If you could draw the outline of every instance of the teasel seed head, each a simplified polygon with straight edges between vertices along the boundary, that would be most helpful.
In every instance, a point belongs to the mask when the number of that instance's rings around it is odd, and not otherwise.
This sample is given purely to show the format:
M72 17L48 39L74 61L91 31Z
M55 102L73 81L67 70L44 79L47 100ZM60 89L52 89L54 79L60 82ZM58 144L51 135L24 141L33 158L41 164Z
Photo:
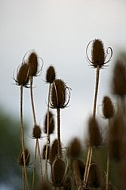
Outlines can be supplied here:
M113 94L117 95L122 97L126 95L126 65L122 62L124 61L118 60L117 60L116 64L115 64L113 73L112 84Z
M32 52L29 56L28 60L28 64L30 69L29 74L31 76L36 76L38 72L38 61L37 54L34 52Z
M49 135L53 133L54 132L55 124L54 118L52 113L50 110L49 113L47 113L46 114L44 122L44 133L47 133L47 122L48 114L49 114Z
M51 103L50 101L51 108L57 109L62 108L64 108L68 105L70 97L70 93L69 96L68 101L66 101L67 91L68 90L69 90L65 83L60 79L56 79L53 83L52 85L51 94Z
M24 154L25 152L25 162L26 166L29 164L30 160L30 154L28 150L29 149L25 149ZM23 153L22 150L19 156L18 161L19 165L23 166L24 164Z
M41 138L41 130L40 126L36 125L33 127L33 138L37 139Z
M65 178L65 172L66 166L64 161L60 158L56 158L53 163L52 168L52 181L54 186L59 187L63 185L63 182Z
M54 67L52 66L51 66L47 69L46 76L46 82L49 83L53 83L53 81L54 81L56 76Z
M114 115L114 111L115 113L114 108L114 107L111 100L108 96L105 96L103 99L103 107L102 108L104 117L107 119L109 119L113 117Z
M24 63L20 66L18 73L17 74L17 78L15 80L18 86L19 85L20 86L21 85L27 87L27 85L29 81L29 68L28 64Z
M46 147L47 149L47 159L49 159L50 150L50 146L44 145L43 150L43 159L46 159Z
M90 167L90 169L88 181L88 187L93 187L97 188L102 186L102 180L100 170L97 164L96 163L92 163Z
M102 138L98 124L98 123L96 119L97 118L91 117L90 116L88 125L89 129L88 127L89 131L89 142L90 146L98 147L99 146L102 144Z
M71 158L78 158L80 155L82 151L82 148L80 140L77 138L73 138L70 143L68 147L67 156Z
M107 48L106 54L105 54L103 42L99 39L95 39L95 40L89 42L87 46L86 51L87 58L91 65L95 68L99 67L100 68L101 68L107 63L110 61L113 53L112 48L108 47L110 48ZM91 60L89 57L87 52L88 50L88 48L91 42L93 42L91 54ZM109 52L110 49L110 57L106 62L106 58Z
M50 149L49 159L51 166L54 161L58 156L58 139L55 139L52 144L51 148ZM62 156L62 153L61 154Z

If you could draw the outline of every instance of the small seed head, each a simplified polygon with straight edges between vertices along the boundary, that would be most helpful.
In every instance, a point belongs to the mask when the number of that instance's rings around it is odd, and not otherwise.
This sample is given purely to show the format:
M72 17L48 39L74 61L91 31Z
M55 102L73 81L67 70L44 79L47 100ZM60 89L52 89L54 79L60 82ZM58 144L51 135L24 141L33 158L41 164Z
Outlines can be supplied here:
M35 52L32 52L29 57L28 60L28 64L30 69L29 74L31 76L36 76L38 71L38 60L37 56Z
M30 159L30 154L28 150L26 148L24 152L25 156L25 161L26 167L29 163ZM23 166L24 164L23 153L22 150L19 156L18 161L19 165Z
M114 115L114 109L111 99L107 96L105 96L103 100L103 107L102 108L104 117L107 119L109 119L113 117Z
M101 40L97 39L96 38L93 42L92 53L92 63L95 68L98 66L101 68L105 63L105 54L104 50L103 43Z
M35 125L33 129L33 138L37 139L41 138L41 128L37 125Z
M47 129L48 125L47 127L48 123L47 121L48 121L49 118L49 135L53 133L54 132L55 124L53 115L51 111L48 112L50 113L46 113L44 124L44 133L48 134L47 133Z
M50 151L49 158L51 165L57 157L58 155L58 139L55 139L52 144ZM62 153L61 152L61 154L62 154Z
M28 64L24 63L24 65L23 63L19 69L18 74L17 72L17 77L16 81L18 85L26 86L28 84L29 78L29 68Z
M52 66L51 66L47 69L46 78L46 82L49 83L53 83L53 81L54 81L56 76L54 67Z
M82 148L81 145L80 140L78 138L74 138L74 140L73 138L69 145L67 155L68 153L68 157L72 158L76 158L80 156Z

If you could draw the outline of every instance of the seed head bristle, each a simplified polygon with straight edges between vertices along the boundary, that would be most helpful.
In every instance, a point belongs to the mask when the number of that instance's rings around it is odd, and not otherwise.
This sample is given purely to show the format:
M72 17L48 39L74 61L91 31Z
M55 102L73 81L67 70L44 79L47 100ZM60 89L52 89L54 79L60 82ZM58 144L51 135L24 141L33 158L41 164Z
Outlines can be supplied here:
M17 77L15 81L16 81L18 85L26 86L28 84L29 78L29 68L28 64L25 63L21 65L17 74Z
M79 139L77 138L73 138L75 139L72 139L68 147L68 149L67 156L71 158L76 158L80 156L82 149L81 143Z
M88 181L88 187L95 187L96 188L101 187L102 183L102 180L99 168L97 164L96 163L92 163L90 167L90 169Z
M66 90L67 88L65 84L62 80L58 79L57 79L53 82L51 92L51 107L54 108L58 109L59 108L63 108L67 106L68 102L66 104Z
M26 148L24 152L25 154L25 161L26 167L29 163L30 159L30 154L28 150ZM22 166L24 165L23 152L21 150L21 152L18 159L18 164Z
M36 76L38 72L38 60L37 56L35 52L32 52L29 56L28 60L28 64L30 69L29 74L31 76Z
M47 150L47 159L49 159L50 150L50 146L44 145L43 150L43 159L46 159L46 147L48 147Z
M40 126L36 125L33 127L33 138L37 139L41 138L41 130Z
M52 66L51 66L47 69L46 76L46 82L49 83L53 83L53 81L54 81L56 76L54 67Z
M88 125L89 129L89 142L90 146L98 147L99 146L102 144L102 138L99 128L98 123L96 119L97 118L91 117L90 116Z
M101 68L105 63L105 55L103 43L101 40L97 39L96 38L93 42L92 53L92 62L94 67L96 68L98 66Z
M48 112L50 113L47 113L46 114L44 124L44 133L47 133L47 121L48 115L49 114L49 134L52 134L54 132L55 124L53 115L51 111Z
M124 61L118 60L115 65L114 68L113 74L112 83L113 94L120 96L121 96L121 97L126 95L126 65L122 62Z
M107 119L109 119L113 117L114 115L114 107L111 100L108 96L105 96L103 99L103 107L102 108L104 117Z
M59 187L63 185L64 178L65 176L65 172L66 166L64 161L60 158L56 158L54 162L53 161L52 170L52 181L54 186Z

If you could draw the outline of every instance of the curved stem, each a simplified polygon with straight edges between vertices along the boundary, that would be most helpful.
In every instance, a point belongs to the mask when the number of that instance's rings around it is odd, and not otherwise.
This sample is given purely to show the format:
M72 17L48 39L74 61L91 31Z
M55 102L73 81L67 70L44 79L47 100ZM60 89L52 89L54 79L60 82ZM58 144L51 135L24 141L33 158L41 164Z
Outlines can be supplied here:
M25 152L25 147L24 143L25 145L24 140L24 132L23 117L23 87L21 84L20 91L20 125L21 139L22 150L23 158L23 162L24 166L23 164L24 173L24 177L26 181L26 185L28 190L29 190L28 179L26 167L26 163Z

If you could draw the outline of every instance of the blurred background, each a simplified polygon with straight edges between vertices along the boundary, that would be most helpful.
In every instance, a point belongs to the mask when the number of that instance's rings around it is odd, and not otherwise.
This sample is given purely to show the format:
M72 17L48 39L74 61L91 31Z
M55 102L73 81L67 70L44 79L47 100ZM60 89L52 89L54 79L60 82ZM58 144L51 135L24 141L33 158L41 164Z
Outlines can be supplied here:
M71 97L69 106L61 111L61 138L64 145L67 144L71 137L78 136L83 140L86 135L86 124L88 117L92 112L95 78L95 70L89 64L86 58L86 54L85 50L88 43L92 40L97 38L103 40L105 50L110 46L113 50L113 55L112 59L100 73L100 84L98 101L98 105L100 106L104 95L111 95L111 87L110 83L112 74L112 69L115 61L122 52L126 52L126 0L107 0L103 1L99 0L40 0L26 0L28 1L13 0L9 1L5 0L0 0L0 42L1 46L0 51L0 108L1 112L0 129L1 133L0 144L4 143L4 147L10 145L10 140L8 139L15 135L14 141L19 133L19 128L18 124L19 120L19 87L15 85L15 82L13 78L15 78L18 66L22 63L23 56L30 50L36 51L37 55L43 59L44 63L41 75L34 80L34 90L35 106L38 124L42 127L46 110L48 87L45 81L46 70L51 64L55 67L57 78L63 79L71 90ZM25 121L27 124L27 130L26 134L27 138L27 143L32 146L32 140L30 137L32 132L33 122L31 110L31 106L29 96L29 89L25 89L24 100L24 111ZM9 184L13 184L11 179L7 184L8 175L7 177L0 172L0 184L1 189L15 189ZM19 151L19 146L16 150L16 153L12 153L13 156L7 154L7 150L4 152L1 145L0 152L1 159L11 157L14 164L16 165L16 157ZM0 170L4 171L8 174L3 166L2 160L0 163ZM3 135L3 131L10 136L5 139ZM5 166L8 170L11 164ZM13 152L15 147L11 147ZM54 115L56 114L54 109L53 111ZM16 125L12 123L16 121ZM19 190L19 187L14 188ZM4 126L3 123L3 119L4 117ZM9 162L4 159L4 161Z

